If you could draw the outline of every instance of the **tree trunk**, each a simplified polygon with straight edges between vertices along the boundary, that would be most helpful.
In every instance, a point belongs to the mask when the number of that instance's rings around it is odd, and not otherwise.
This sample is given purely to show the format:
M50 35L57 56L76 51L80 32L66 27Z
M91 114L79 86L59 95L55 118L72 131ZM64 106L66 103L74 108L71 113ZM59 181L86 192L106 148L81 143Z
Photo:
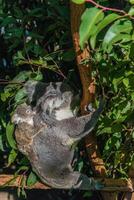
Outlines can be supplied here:
M78 5L73 3L70 0L71 23L71 26L72 36L74 47L76 54L76 59L79 72L82 85L83 89L83 95L81 103L81 112L82 114L86 114L85 110L85 106L87 105L94 99L95 87L92 80L91 71L92 70L90 61L89 63L83 64L82 63L83 60L90 60L90 51L89 46L86 46L82 52L79 46L79 28L81 16L83 12L85 9L85 4ZM102 159L100 155L98 147L96 138L94 134L90 134L86 139L86 146L88 153L89 160L91 164L94 174L100 177L104 177L106 175L106 171L103 160ZM117 193L101 192L102 196L104 200L117 200Z

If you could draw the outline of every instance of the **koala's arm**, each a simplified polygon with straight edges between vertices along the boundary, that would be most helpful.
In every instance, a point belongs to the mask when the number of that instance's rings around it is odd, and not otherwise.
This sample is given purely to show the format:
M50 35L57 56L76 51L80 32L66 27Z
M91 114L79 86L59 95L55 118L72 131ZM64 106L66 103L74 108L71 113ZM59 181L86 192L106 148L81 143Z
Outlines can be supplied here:
M97 123L98 120L101 113L103 109L103 102L101 101L98 109L95 111L87 115L80 117L75 117L63 120L61 122L63 129L66 129L67 134L72 138L73 138L73 141L75 141L79 140L89 134L94 128Z
M60 93L61 95L61 90L60 92L61 86L63 86L62 82L54 82L46 83L38 81L35 81L31 80L26 82L24 87L25 87L26 92L28 99L29 103L36 102L34 103L38 103L39 98L41 102L45 100L45 99L51 95L56 94L56 95Z

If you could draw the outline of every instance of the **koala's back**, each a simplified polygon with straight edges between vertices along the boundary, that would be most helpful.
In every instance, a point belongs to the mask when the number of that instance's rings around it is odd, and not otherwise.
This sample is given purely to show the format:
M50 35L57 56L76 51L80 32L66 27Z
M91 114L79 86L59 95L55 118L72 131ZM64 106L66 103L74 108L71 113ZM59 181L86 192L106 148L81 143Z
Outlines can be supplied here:
M65 145L66 141L69 140L68 136L63 135L59 134L59 131L52 127L44 128L40 130L38 134L33 138L32 148L35 155L35 157L37 157L38 162L37 163L35 158L34 161L34 163L32 160L29 154L29 158L33 165L36 169L44 178L48 176L48 177L55 178L61 175L63 171L70 167L72 159L73 159L74 152L69 145Z

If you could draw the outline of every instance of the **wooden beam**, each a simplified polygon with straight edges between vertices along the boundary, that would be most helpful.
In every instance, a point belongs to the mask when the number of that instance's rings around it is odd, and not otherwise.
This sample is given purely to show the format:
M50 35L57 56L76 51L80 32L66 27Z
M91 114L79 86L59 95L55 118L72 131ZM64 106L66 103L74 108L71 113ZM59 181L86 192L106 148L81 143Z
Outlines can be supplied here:
M134 190L133 185L134 187L134 180L128 179L130 180L116 179L109 179L103 178L105 179L98 179L97 177L96 181L99 181L104 184L104 189L103 187L101 191L107 191L112 192L117 191L122 192L133 192ZM22 177L25 181L24 182L26 183L26 176L22 175L15 176L13 175L7 175L3 174L1 175L0 176L0 188L11 187L23 187L20 184ZM49 189L53 189L48 186L40 182L38 182L32 186L28 187L25 183L23 186L25 189L42 189L44 190Z

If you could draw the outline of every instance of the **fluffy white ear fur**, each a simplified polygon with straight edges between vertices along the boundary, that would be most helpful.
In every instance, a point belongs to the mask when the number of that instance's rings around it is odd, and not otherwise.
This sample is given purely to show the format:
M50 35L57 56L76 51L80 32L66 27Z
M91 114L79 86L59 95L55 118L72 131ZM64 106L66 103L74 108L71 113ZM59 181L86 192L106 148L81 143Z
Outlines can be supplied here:
M24 118L19 116L17 113L13 115L12 119L12 123L18 124L21 123L25 122L30 125L33 126L33 117L32 116L28 116Z

